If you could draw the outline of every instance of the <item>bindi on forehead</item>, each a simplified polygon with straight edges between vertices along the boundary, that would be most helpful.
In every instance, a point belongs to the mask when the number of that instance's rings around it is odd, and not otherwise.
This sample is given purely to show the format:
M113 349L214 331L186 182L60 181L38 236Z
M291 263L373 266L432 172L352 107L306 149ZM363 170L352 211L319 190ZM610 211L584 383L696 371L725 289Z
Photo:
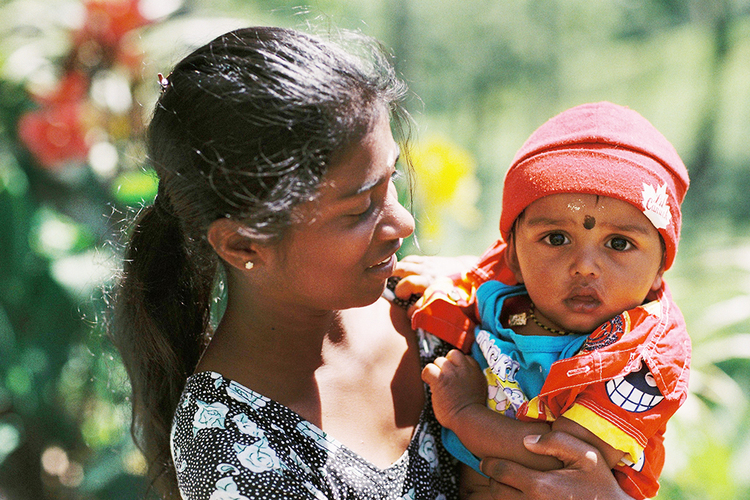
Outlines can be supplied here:
M583 227L588 230L590 230L594 228L596 224L596 220L593 216L587 215L584 218Z

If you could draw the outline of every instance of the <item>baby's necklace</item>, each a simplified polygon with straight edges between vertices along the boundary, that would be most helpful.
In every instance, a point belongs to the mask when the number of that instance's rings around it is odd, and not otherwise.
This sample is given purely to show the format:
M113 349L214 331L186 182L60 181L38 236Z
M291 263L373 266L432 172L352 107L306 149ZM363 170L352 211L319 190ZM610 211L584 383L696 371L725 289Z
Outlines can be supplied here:
M529 311L529 317L540 327L549 332L557 335L564 336L572 334L573 332L562 330L555 329L545 325L540 322L536 317L534 313L534 305L532 302Z

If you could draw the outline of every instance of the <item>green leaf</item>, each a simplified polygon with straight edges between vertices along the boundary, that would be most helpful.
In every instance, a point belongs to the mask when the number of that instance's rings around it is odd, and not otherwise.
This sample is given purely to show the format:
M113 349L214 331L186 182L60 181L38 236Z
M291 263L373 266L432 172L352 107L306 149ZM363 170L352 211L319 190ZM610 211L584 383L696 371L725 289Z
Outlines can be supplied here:
M112 185L112 194L116 200L123 204L132 206L133 205L152 202L156 195L158 187L158 179L154 173L150 171L135 171L122 174L115 179Z

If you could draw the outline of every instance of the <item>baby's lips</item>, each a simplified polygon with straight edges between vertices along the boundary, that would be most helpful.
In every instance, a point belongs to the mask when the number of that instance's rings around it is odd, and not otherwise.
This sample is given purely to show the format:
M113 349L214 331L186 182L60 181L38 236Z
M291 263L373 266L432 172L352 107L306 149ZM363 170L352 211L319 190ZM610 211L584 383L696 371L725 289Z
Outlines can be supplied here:
M601 301L598 294L587 292L577 292L572 294L565 299L565 303L575 311L583 313L591 312L601 304Z
M569 295L566 300L580 302L585 303L587 302L592 303L597 302L595 303L601 302L600 297L596 290L590 287L586 287L573 290Z
M596 303L600 302L598 298L596 296L592 295L574 295L570 297L566 300L577 302L588 303Z

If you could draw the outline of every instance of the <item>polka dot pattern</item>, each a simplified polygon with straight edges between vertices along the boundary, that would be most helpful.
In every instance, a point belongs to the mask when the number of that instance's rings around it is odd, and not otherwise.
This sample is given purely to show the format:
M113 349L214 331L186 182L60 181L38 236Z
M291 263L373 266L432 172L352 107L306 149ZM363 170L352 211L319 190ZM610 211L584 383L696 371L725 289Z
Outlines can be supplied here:
M315 499L354 499L447 500L457 498L457 463L442 447L441 429L432 412L429 387L425 385L426 403L408 449L396 463L384 469L376 467L288 408L214 372L201 372L189 377L174 418L171 440L173 457L181 493L184 500ZM430 335L419 332L420 354L423 365L448 351L448 346Z

